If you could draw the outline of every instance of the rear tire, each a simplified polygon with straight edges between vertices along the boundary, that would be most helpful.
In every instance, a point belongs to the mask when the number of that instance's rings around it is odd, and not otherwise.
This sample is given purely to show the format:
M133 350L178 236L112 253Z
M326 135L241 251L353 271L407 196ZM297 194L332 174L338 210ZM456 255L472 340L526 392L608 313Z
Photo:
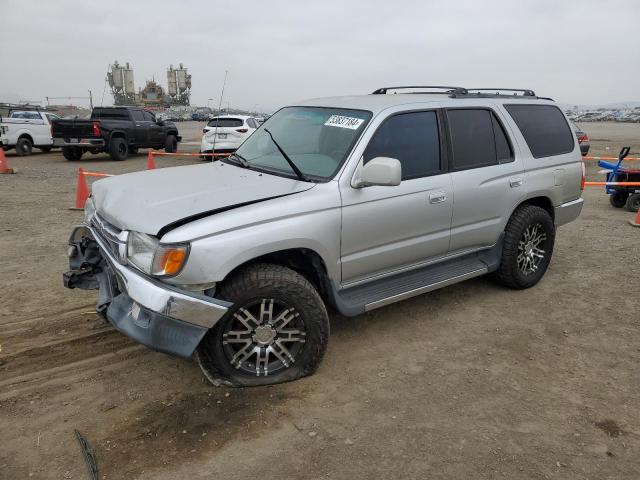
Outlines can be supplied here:
M552 256L555 237L555 226L549 213L541 207L530 205L523 205L513 213L505 229L500 267L495 274L497 281L507 287L514 289L525 289L533 286L540 281L547 269Z
M112 160L119 161L123 161L127 159L129 151L128 150L127 144L125 139L121 137L117 137L111 139L109 146L109 153Z
M17 156L28 156L32 154L33 145L30 139L26 137L22 137L18 139L15 148Z
M215 296L233 303L226 315L208 332L196 350L195 358L206 378L216 386L224 385L237 387L266 385L292 381L311 374L316 370L324 355L329 335L329 319L324 303L311 283L301 275L286 267L270 264L255 264L244 268L222 284Z
M177 150L177 140L176 136L172 135L167 135L166 139L165 140L165 147L164 149L166 153L175 153Z
M627 192L616 192L610 195L609 196L609 200L611 205L616 208L621 208L625 206L627 202L629 195Z
M76 161L80 160L83 154L83 152L80 148L76 147L62 147L62 153L65 159L69 160L70 161Z
M626 209L634 213L639 211L640 207L640 194L636 192L636 194L629 195L629 196L626 202Z

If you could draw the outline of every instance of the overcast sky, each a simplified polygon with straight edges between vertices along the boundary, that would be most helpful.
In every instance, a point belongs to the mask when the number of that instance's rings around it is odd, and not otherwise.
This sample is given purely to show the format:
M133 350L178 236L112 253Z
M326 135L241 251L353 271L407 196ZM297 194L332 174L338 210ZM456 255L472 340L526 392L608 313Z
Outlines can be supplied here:
M267 111L305 98L370 92L380 86L422 84L530 88L561 103L593 104L640 100L640 1L559 1L413 1L281 0L253 1L144 1L0 0L0 101L38 100L48 96L85 96L90 88L99 105L109 64L116 60L132 64L137 89L154 76L166 89L166 68L183 62L192 75L192 105L218 104L225 69L230 71L224 100L234 107ZM103 104L113 103L107 86Z

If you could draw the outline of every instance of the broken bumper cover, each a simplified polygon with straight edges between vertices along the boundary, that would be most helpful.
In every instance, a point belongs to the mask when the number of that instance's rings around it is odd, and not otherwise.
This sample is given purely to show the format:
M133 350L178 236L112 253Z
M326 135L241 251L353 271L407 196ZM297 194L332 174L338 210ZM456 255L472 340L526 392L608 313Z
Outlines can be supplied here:
M114 258L101 238L93 232L92 228L84 225L76 227L71 237L73 239L89 233L99 247L100 253L107 262L102 272L94 274L99 284L100 294L99 304L107 305L106 316L116 329L152 349L184 357L190 356L208 330L216 324L226 313L231 304L227 302L191 292L184 291L147 277L120 263ZM64 274L65 286L73 288L74 284L68 280L78 275L88 275L84 270L73 270ZM82 233L78 234L79 229L85 229Z

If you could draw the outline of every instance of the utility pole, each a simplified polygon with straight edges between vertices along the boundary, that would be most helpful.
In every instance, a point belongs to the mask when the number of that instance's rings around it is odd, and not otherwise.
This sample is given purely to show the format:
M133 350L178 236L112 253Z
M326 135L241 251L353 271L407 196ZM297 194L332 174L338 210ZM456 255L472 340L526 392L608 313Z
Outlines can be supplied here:
M88 90L89 96L90 110L93 110L93 104L92 95L92 91L90 90Z

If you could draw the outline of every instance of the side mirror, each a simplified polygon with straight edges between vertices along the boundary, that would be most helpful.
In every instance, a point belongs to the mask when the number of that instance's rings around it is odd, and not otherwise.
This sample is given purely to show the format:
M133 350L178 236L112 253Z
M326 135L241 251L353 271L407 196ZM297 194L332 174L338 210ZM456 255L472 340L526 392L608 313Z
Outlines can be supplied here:
M356 188L360 188L370 186L396 186L400 184L402 175L400 161L396 159L387 157L377 157L372 159L363 166L360 164L352 185Z
M160 120L156 120L156 124L159 126L164 126L164 120L158 119Z

